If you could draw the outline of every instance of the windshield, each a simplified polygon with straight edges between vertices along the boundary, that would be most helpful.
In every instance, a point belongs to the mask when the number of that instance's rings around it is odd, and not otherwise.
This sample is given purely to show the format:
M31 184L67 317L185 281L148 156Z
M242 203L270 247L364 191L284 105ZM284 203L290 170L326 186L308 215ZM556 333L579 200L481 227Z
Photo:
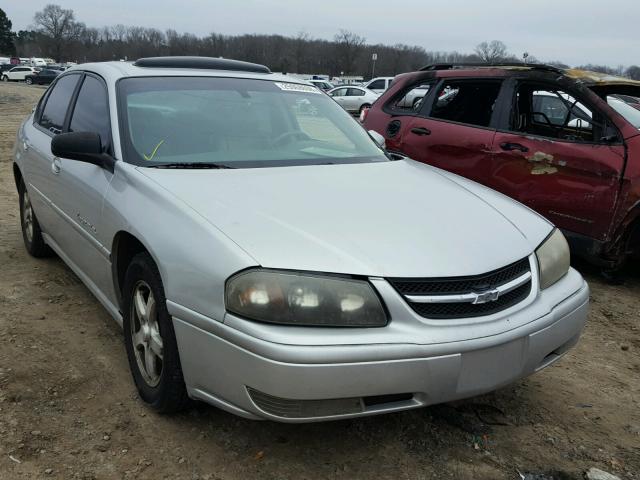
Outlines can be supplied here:
M384 153L371 139L362 127L328 96L311 86L265 80L195 77L145 77L123 79L118 83L119 105L121 115L123 143L126 153L126 161L145 166L161 166L165 164L216 164L233 168L247 168L298 165L375 162L388 160Z
M621 115L630 123L636 128L640 129L640 111L624 102L612 96L607 96L607 103Z

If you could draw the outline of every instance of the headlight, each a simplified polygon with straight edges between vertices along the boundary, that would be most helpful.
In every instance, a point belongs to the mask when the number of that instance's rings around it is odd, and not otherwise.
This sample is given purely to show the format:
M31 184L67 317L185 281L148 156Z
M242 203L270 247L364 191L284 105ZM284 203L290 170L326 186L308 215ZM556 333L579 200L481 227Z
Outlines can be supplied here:
M555 229L553 233L546 239L536 251L539 269L540 283L540 288L544 289L552 285L562 278L569 271L570 261L570 255L568 243L560 230Z
M381 301L367 281L354 279L292 272L282 272L256 269L240 273L229 279L226 286L226 308L230 312L252 320L278 324L311 326L378 327L386 325L387 316Z

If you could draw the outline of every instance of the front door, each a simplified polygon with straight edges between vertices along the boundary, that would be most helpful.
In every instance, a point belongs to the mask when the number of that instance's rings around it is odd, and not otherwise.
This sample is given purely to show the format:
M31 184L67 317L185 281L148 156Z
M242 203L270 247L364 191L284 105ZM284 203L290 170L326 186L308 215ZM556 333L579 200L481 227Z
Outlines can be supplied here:
M625 147L611 123L595 108L572 93L550 85L523 81L515 86L513 113L506 129L497 133L494 143L489 186L524 203L563 229L599 240L606 240L625 159Z
M102 292L110 298L112 289L110 255L110 239L101 227L103 202L113 176L111 172L95 165L65 158L60 158L58 171L56 175L57 187L53 197L53 201L66 224L56 239L60 247L73 263L81 269L98 288ZM104 152L110 154L112 146L107 89L103 81L97 76L86 74L83 79L66 130L70 132L94 132L100 135Z

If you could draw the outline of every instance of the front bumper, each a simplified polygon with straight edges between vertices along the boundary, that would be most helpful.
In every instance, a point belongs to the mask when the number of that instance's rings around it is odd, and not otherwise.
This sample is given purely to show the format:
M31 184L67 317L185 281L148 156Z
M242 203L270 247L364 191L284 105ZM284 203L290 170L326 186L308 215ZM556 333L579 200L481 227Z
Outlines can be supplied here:
M572 270L555 292L564 296L544 315L535 317L536 305L545 299L533 299L527 307L500 320L502 325L515 324L516 328L503 328L498 334L482 335L483 328L473 327L476 337L458 341L427 343L407 330L406 342L345 344L288 344L271 342L243 332L231 326L205 318L172 302L167 302L173 319L185 381L191 396L247 418L295 422L319 421L397 411L470 397L494 390L531 374L555 362L577 342L587 319L589 288L579 274ZM428 331L429 325L422 325L422 329ZM356 328L349 333L358 336Z

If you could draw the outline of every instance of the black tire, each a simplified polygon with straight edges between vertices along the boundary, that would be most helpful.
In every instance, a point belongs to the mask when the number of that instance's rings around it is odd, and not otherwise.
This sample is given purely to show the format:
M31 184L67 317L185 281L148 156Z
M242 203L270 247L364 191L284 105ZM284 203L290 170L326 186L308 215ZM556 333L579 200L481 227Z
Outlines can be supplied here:
M123 293L123 324L125 343L129 364L135 385L142 400L158 413L173 413L183 410L188 407L190 403L184 382L176 339L171 317L168 312L162 281L157 267L151 256L145 252L136 255L132 260L125 274ZM157 383L150 382L144 377L148 375L147 369L139 363L143 361L140 357L144 355L139 347L134 346L133 332L140 323L136 310L134 297L139 287L147 289L153 294L155 301L155 320L162 342L162 354L158 376ZM144 364L148 360L144 356ZM158 363L153 368L157 369Z
M23 181L21 180L18 188L19 198L21 227L24 244L26 249L31 256L38 258L42 258L52 256L53 252L45 242L42 236L42 232L31 203L29 195Z
M31 85L33 84L33 80L31 78L27 78L26 80L25 78L25 82L27 85Z
M9 80L8 76L4 75L2 78L2 79L4 82L8 82Z

